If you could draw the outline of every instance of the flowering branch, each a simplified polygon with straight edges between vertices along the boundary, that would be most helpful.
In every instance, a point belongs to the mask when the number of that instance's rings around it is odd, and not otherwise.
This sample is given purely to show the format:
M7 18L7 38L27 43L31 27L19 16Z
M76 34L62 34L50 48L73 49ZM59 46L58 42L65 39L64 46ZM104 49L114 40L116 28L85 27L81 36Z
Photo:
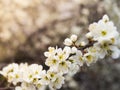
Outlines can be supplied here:
M119 43L120 45L120 36L114 25L112 21L109 21L109 19L107 15L104 15L102 19L97 22L90 24L89 29L89 31L86 35L87 40L88 38L88 42L78 42L78 38L76 35L72 35L70 38L66 38L64 42L65 46L62 50L62 48L55 47L57 48L51 47L49 47L47 52L44 53L45 57L46 55L46 59L45 63L49 68L48 70L44 70L42 66L43 65L33 64L29 65L26 63L24 64L22 63L19 65L15 63L7 65L9 66L4 67L2 71L0 71L0 74L7 78L8 82L11 83L16 86L15 89L16 90L44 90L46 86L49 86L51 90L53 90L61 88L64 83L66 74L67 75L71 75L72 76L77 73L80 69L82 67L85 65L89 66L97 61L106 57L107 56L109 56L113 58L114 59L119 58L120 54Z

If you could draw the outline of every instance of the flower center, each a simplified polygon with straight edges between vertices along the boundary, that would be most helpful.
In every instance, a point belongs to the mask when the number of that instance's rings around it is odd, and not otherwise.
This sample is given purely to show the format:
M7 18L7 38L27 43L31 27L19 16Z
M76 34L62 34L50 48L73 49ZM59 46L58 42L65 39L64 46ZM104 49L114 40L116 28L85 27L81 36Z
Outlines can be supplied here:
M85 57L88 59L86 60L91 61L92 60L92 56L90 55L89 55Z
M56 64L57 60L56 62L56 59L53 59L52 62L54 64Z
M102 36L104 36L108 33L104 30L102 31L101 32Z

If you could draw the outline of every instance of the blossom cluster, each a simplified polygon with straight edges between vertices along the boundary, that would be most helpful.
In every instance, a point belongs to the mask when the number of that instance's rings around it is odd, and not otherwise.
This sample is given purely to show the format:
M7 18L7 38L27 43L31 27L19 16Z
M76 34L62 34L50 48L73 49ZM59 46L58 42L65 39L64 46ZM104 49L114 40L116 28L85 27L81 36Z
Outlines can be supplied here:
M10 63L7 67L3 68L2 72L0 72L3 76L7 78L8 82L14 84L12 85L16 85L16 89L14 90L36 90L35 87L35 86L37 87L41 85L38 83L36 85L36 81L42 77L42 76L45 72L45 71L41 69L43 69L41 65L34 64L30 65L29 66L26 62L25 64L22 63L19 65L15 63L11 64ZM17 86L19 82L20 84L21 82L21 87L19 86ZM43 87L38 87L40 88L44 87L42 86Z
M73 54L70 58L71 59L78 62L80 66L84 66L82 65L87 64L89 67L89 65L96 62L97 60L105 58L107 56L109 56L113 58L114 59L118 58L120 55L120 51L119 47L120 39L119 41L120 36L118 31L117 31L115 26L114 25L112 21L109 21L109 17L106 15L104 15L102 19L97 22L96 22L92 24L91 23L89 27L89 31L86 35L87 40L88 38L88 42L83 42L77 43L76 41L77 37L74 35L73 35L69 38L65 39L65 45L70 46L75 46L77 49L77 51L74 56Z
M112 21L109 21L109 17L106 15L104 15L102 19L97 22L90 24L89 28L89 32L86 34L86 38L89 40L85 42L80 42L79 43L78 38L76 35L72 35L70 38L66 38L64 41L65 46L62 50L62 48L54 47L49 47L48 50L44 54L46 58L45 64L50 68L48 70L44 70L42 66L37 64L30 64L32 65L25 64L21 64L19 65L14 63L9 65L8 66L3 68L3 69L0 73L8 79L8 83L9 82L15 85L16 85L16 90L43 90L44 87L44 90L46 86L48 86L53 90L61 88L64 83L65 79L65 76L68 75L72 76L78 72L82 66L86 65L89 66L93 63L94 63L98 60L102 59L109 56L115 59L119 58L120 54L119 44L120 42L120 37L119 33L114 25Z

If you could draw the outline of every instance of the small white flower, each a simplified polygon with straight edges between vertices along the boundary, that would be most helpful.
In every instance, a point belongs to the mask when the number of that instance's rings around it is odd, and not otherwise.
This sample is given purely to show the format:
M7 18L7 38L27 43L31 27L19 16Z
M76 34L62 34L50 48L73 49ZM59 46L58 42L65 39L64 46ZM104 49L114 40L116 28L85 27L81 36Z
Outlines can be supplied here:
M45 64L48 66L57 66L59 61L58 62L57 57L53 56L54 57L47 58Z
M61 85L64 84L64 79L65 79L62 74L59 74L59 72L56 76L56 77L55 81L51 82L49 85L50 88L54 90L55 89L59 89L63 86Z
M40 77L42 77L40 81L39 82L43 85L49 85L50 81L50 79L47 73L44 74Z
M69 70L70 62L68 61L61 61L60 63L59 61L58 70L63 73L64 73L64 74L69 72Z
M41 84L42 83L38 83L36 86L37 90L46 90L46 86Z
M97 47L95 43L93 46L86 49L85 51L88 53L90 53L97 57L99 57L99 52L100 48L98 46Z
M8 82L14 83L12 84L14 85L18 85L16 84L23 81L21 73L18 71L20 70L13 72L14 73L9 73L8 76Z
M50 57L56 54L56 51L57 47L56 49L53 47L49 47L48 50L49 51L44 53L44 54L46 57Z
M31 70L29 70L24 73L26 74L23 74L23 80L28 83L31 83L33 81L34 77L33 73L31 72L29 71Z
M64 47L63 51L61 48L57 49L57 55L56 56L58 60L62 60L62 61L66 60L69 56L71 52L71 48L66 46L67 47Z
M78 64L76 63L72 63L69 68L69 70L68 75L72 76L76 74L79 70L80 69Z
M86 62L87 66L90 66L90 64L95 63L98 58L96 58L98 57L91 53L86 53L85 55L84 53L85 64Z
M18 64L14 63L10 64L2 69L2 73L1 71L0 74L4 75L3 76L7 77L8 74L17 70L18 68Z
M98 54L96 55L98 55L100 59L102 59L106 56L110 56L115 59L119 57L120 55L120 50L117 46L109 44L110 43L104 42L100 44L95 44L98 49L97 50Z
M110 46L110 49L112 53L112 55L111 55L113 59L115 59L119 58L120 54L120 49L118 47L114 46Z
M51 70L48 70L47 73L47 75L52 82L56 80L56 76L58 72L57 73Z
M105 42L100 43L102 44L97 43L93 46L96 47L97 47L97 53L98 51L97 56L101 59L102 59L109 53L107 52L109 49L109 43Z
M28 67L30 71L30 73L31 71L33 75L40 75L40 74L42 71L43 67L40 65L36 64L32 64Z
M83 65L84 61L82 52L79 50L77 50L76 54L72 56L68 59L72 60L76 61L75 62L81 66Z

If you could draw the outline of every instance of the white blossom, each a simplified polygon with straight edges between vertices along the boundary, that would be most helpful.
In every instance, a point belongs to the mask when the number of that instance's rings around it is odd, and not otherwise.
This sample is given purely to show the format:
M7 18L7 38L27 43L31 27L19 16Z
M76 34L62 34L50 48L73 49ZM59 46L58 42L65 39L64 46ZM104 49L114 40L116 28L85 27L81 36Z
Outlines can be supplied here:
M43 75L40 81L40 83L44 85L48 85L50 83L50 79L48 75L47 74L47 73Z
M115 59L119 58L120 54L120 49L118 47L114 46L110 46L110 49L112 53L111 56L114 60Z
M59 61L58 69L59 71L65 74L69 72L69 70L70 62L68 61L61 61L60 63Z
M49 86L51 89L59 89L63 86L61 85L64 84L64 80L65 78L61 75L63 74L57 74L56 77L55 81L51 82Z
M81 66L83 65L84 61L82 52L79 50L78 50L75 55L71 56L69 59L73 60L78 64Z
M118 34L117 30L112 21L109 21L109 20L108 16L104 15L106 16L102 16L104 17L96 23L90 24L89 29L90 32L88 33L91 34L94 40L96 40L101 43L101 42L106 41L110 41L111 39L115 39L119 36L119 32Z
M43 54L47 57L50 57L56 54L56 49L53 47L49 47L47 52L46 52Z
M90 53L86 53L84 56L85 62L89 67L91 65L89 64L96 62L97 58L94 54Z
M71 48L66 46L67 47L64 47L63 51L60 47L57 51L57 55L56 55L58 60L62 60L62 61L66 60L69 56L71 52Z
M57 66L59 62L60 61L58 61L56 56L51 57L47 58L45 64L48 66Z

